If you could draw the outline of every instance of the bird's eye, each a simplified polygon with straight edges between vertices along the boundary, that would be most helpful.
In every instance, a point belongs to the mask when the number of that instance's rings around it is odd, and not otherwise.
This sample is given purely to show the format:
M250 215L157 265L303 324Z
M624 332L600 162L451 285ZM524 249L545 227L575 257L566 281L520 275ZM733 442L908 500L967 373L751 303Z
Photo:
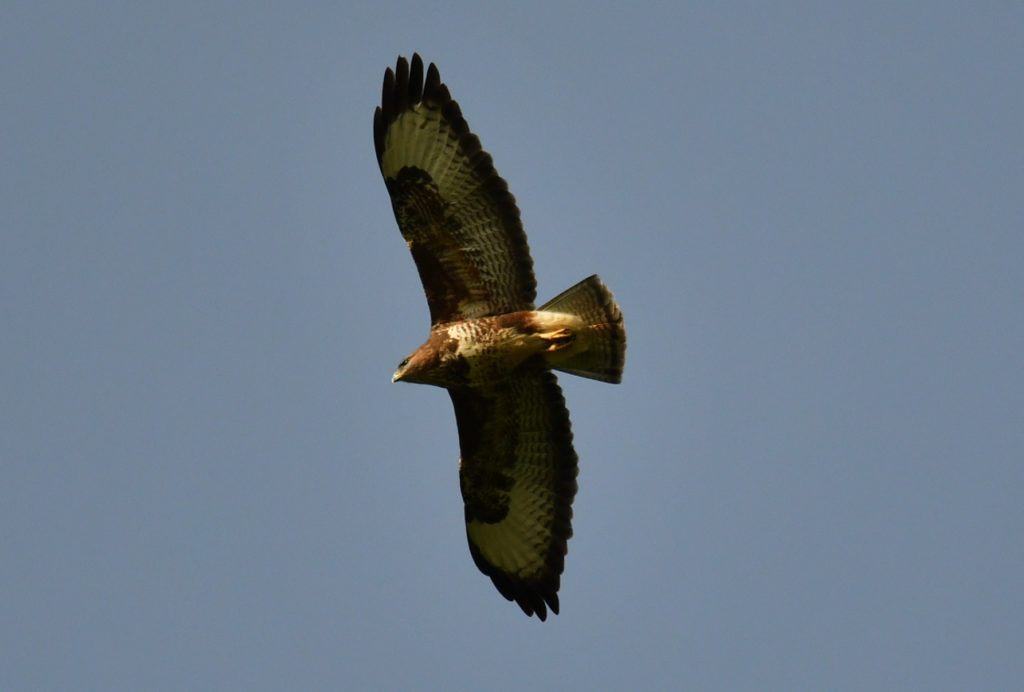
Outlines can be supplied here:
M399 363L399 369L403 368L408 365L409 361L408 357L404 359Z

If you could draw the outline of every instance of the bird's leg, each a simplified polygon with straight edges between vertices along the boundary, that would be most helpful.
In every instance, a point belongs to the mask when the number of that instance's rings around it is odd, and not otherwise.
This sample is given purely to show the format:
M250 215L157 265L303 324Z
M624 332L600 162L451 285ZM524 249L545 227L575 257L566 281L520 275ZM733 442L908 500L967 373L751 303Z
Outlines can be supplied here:
M547 343L547 351L552 352L561 350L567 348L572 345L577 336L568 328L562 328L556 330L539 334L540 338Z

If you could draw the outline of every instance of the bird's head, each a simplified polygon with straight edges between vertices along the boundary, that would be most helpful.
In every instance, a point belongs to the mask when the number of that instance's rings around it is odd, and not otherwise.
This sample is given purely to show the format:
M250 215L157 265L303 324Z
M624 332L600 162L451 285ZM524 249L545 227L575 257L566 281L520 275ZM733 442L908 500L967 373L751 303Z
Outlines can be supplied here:
M467 368L466 360L457 353L458 342L448 336L447 330L434 330L428 340L400 363L392 378L393 382L402 381L433 385L443 387L457 386L466 382Z
M392 382L398 382L406 379L410 371L410 364L412 356L410 355L402 360L399 364L398 367L393 375Z
M437 356L430 347L428 342L401 361L392 378L392 382L404 381L409 382L430 384L434 381L431 376Z

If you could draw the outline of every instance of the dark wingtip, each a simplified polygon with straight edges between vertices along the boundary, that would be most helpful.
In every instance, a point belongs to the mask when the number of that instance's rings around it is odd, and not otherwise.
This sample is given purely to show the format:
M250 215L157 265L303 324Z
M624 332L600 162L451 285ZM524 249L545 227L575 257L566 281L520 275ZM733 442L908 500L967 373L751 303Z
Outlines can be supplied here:
M558 592L560 585L560 577L564 563L564 553L559 549L554 550L548 557L549 563L557 563L557 569L545 575L543 579L538 581L525 581L514 578L498 569L485 560L475 545L470 541L469 545L472 558L479 569L489 577L500 594L509 601L515 602L527 616L537 616L539 620L546 621L549 608L554 615L559 613L559 603Z
M423 88L423 62L418 53L414 53L412 59L408 81L408 99L410 104L414 104L418 103L422 100Z
M424 96L443 97L437 98L438 102L443 103L450 98L444 85L440 83L439 71L432 62L427 71L426 86L424 82L424 62L418 53L414 53L410 62L403 56L398 56L395 68L386 68L382 85L381 105L377 107L374 117L374 143L379 165L382 159L387 128L401 113L414 107L423 100Z

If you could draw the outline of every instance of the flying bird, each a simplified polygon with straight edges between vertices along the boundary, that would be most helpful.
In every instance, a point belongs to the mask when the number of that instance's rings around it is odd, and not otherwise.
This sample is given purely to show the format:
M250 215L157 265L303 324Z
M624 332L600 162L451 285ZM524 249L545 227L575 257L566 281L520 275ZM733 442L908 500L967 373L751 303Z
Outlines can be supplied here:
M537 285L517 203L472 132L433 63L426 70L418 53L410 63L402 56L384 75L382 101L374 115L374 144L397 222L416 264L429 306L431 325L428 340L400 363L392 380L429 384L447 389L454 407L461 454L459 469L468 541L473 561L505 597L541 620L559 611L558 592L569 538L578 467L568 412L552 369L611 383L621 382L626 341L621 310L597 275L590 276L538 308L534 304Z

